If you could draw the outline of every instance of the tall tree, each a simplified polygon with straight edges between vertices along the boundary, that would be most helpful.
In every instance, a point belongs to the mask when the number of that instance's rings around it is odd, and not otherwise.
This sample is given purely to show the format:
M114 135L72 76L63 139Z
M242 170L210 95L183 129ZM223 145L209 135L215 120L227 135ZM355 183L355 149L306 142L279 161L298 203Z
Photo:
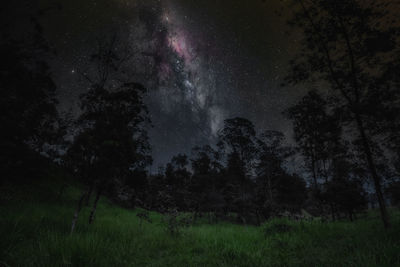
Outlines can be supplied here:
M266 218L284 211L296 212L300 209L305 199L305 183L303 179L297 176L289 174L285 167L286 159L293 153L292 149L284 144L284 137L283 133L275 131L267 131L260 135L258 142L259 149L259 154L257 166L256 189L256 202L260 210Z
M294 131L294 137L298 146L298 148L305 160L308 170L312 176L313 186L314 191L319 189L319 179L322 178L322 169L320 168L321 162L326 161L328 154L328 143L332 134L338 132L338 126L333 119L327 113L327 101L315 91L310 91L307 95L302 98L299 102L285 112L288 118L292 120Z
M107 190L111 189L119 182L124 182L135 171L143 171L151 162L151 158L148 153L150 148L147 137L146 126L149 122L146 106L143 101L143 95L146 90L142 85L130 81L128 76L122 70L125 64L129 63L127 56L130 52L122 50L121 56L115 37L108 42L100 44L99 49L91 58L92 64L92 76L88 73L82 73L83 77L90 83L90 90L81 96L81 103L82 113L78 121L74 141L67 155L71 156L74 170L85 170L80 174L89 176L84 180L89 180L89 191L91 193L93 186L96 191L96 198L89 219L90 224L93 220L99 198ZM79 201L76 214L79 212L81 204ZM76 220L74 215L72 231ZM83 192L82 196L88 194L87 192Z
M192 195L195 212L222 212L226 204L223 195L223 186L221 178L221 172L223 167L220 161L220 154L209 145L204 145L206 146L193 148L192 153L191 163L193 171L193 175L191 181L189 190Z
M231 204L230 209L236 211L240 219L244 222L246 222L246 216L251 210L252 206L252 200L253 180L249 178L253 175L254 166L257 154L256 134L253 123L246 119L236 117L238 118L229 119L225 120L223 129L220 130L219 137L221 143L227 155L227 165L226 174L229 180L225 190L225 194L227 199L227 203Z
M238 165L243 165L244 170L244 174L248 174L253 166L254 160L257 154L256 147L256 133L252 122L244 118L236 117L237 118L227 119L224 123L224 127L220 130L219 135L219 139L224 147L226 153L232 157L236 157L241 163Z
M390 2L384 3L377 1L363 1L353 0L349 1L321 0L314 1L294 0L294 2L299 4L299 11L291 22L294 26L299 26L304 32L303 48L299 57L292 61L292 72L287 81L296 84L300 82L317 80L327 82L332 94L337 100L337 107L341 109L343 114L347 114L348 120L354 127L362 148L365 161L374 184L383 223L386 228L390 226L388 214L382 192L382 178L378 173L372 146L376 121L371 111L377 112L383 110L383 106L394 106L391 97L387 97L395 92L394 81L396 75L393 70L398 69L398 55L399 45L397 45L399 32L396 26L397 20L395 14L390 14L390 5L396 4ZM375 97L379 97L380 101L376 101Z
M186 154L178 154L172 158L170 163L168 163L165 172L165 176L167 188L167 193L171 196L174 201L173 206L168 208L177 208L181 210L187 210L189 205L189 195L188 188L190 184L191 174L188 169L189 160Z
M46 59L50 57L51 53L50 47L44 38L42 28L36 16L30 16L30 26L25 27L25 35L20 36L13 31L16 26L13 21L7 21L8 15L1 12L0 54L2 59L0 63L0 124L2 129L0 133L0 160L3 172L9 175L17 171L28 170L27 166L35 168L36 163L30 164L30 162L37 155L31 151L41 151L45 142L49 142L55 130L57 115L55 94L56 86L54 82ZM34 157L29 157L32 153Z

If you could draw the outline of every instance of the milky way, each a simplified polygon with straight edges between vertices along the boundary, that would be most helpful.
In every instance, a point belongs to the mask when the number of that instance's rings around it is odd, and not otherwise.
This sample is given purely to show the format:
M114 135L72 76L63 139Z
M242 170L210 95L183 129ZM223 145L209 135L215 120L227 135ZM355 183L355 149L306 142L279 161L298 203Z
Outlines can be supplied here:
M217 79L223 79L220 69L221 65L214 61L218 53L210 37L196 30L194 23L190 17L182 13L171 3L163 3L156 16L147 16L143 18L144 22L153 24L152 43L155 39L157 44L152 46L153 50L147 53L157 59L154 66L157 71L156 75L158 82L150 94L149 101L150 110L154 126L151 132L151 138L162 145L154 146L155 154L171 156L176 153L176 149L171 150L171 146L179 147L181 152L188 152L192 146L212 142L215 138L225 119L223 106L219 103L217 89Z
M210 42L203 40L208 37L196 36L187 29L189 21L188 15L180 15L170 3L163 6L161 16L161 20L166 27L168 32L167 37L167 44L178 57L177 61L171 62L171 64L182 64L181 74L183 79L181 82L181 89L184 91L185 99L191 106L191 111L198 116L203 111L205 111L209 125L209 129L214 137L217 133L217 130L221 127L223 119L221 107L215 104L215 93L216 76L211 66L212 62L206 62L205 58L210 58L206 55L210 53ZM164 72L166 69L170 75L170 67L164 67L161 74L162 78L166 76Z
M215 142L217 133L226 118L238 116L245 117L253 121L259 131L269 129L280 130L290 135L291 126L280 113L303 94L303 90L282 88L279 85L292 50L296 47L295 40L285 34L285 19L275 14L276 9L280 7L281 0L262 1L198 0L74 0L67 1L54 0L39 0L40 5L46 7L57 2L63 6L62 11L50 13L43 21L46 36L58 52L58 58L51 64L57 84L62 109L78 112L79 95L87 88L77 77L75 70L82 70L98 38L117 31L123 41L128 40L136 57L129 68L134 73L132 79L145 85L149 90L146 99L153 125L149 130L153 152L154 161L153 172L157 169L157 164L165 164L176 153L190 153L192 146ZM22 13L21 9L14 9Z

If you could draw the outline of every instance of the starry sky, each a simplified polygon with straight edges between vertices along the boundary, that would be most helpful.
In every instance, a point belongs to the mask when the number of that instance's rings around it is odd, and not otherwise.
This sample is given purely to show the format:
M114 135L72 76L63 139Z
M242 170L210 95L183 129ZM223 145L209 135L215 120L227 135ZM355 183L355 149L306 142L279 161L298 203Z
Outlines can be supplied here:
M146 100L153 126L149 131L154 161L153 168L165 163L176 153L189 153L193 146L214 142L224 119L239 116L251 119L258 130L279 130L291 137L291 125L280 113L304 94L305 89L281 87L282 79L288 69L288 61L296 52L298 46L296 33L288 34L287 20L292 8L286 1L276 0L202 0L71 0L67 1L53 0L20 1L11 2L12 17L24 16L33 10L45 10L40 19L46 37L57 53L50 61L54 77L57 84L61 111L78 112L79 95L88 88L75 72L83 69L98 39L117 33L120 41L129 44L136 57L131 65L134 80L143 83L149 90Z

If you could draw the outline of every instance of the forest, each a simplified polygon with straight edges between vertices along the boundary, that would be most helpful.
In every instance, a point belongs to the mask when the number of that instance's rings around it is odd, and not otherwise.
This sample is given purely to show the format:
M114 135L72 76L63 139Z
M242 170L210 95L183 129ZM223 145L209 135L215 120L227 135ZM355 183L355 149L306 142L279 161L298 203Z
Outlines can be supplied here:
M288 61L288 70L281 74L278 88L306 88L305 93L280 111L282 118L291 124L290 131L259 128L258 124L242 115L226 117L208 143L199 143L192 147L182 141L186 149L155 167L151 131L162 131L152 124L153 117L148 98L154 88L163 84L151 79L155 87L137 79L138 55L150 57L154 68L165 68L164 59L189 63L184 52L164 55L138 52L117 32L106 33L91 43L82 68L73 70L77 86L76 109L62 113L59 103L64 101L55 78L51 60L59 54L47 39L42 20L52 12L63 12L43 8L30 14L25 23L6 16L7 7L2 8L0 79L0 234L0 266L400 266L400 23L398 17L400 6L392 1L376 1L292 0L291 15L284 19L291 31L301 35L296 53ZM183 71L176 65L168 74L178 81Z

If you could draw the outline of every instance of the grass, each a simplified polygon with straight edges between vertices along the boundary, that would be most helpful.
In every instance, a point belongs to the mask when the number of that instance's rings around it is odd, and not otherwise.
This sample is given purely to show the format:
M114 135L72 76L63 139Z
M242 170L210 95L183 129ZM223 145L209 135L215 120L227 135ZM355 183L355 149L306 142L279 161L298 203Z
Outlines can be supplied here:
M384 230L376 212L371 213L368 217L352 223L346 221L326 223L316 222L298 222L281 219L274 219L259 227L236 225L227 223L211 224L200 224L183 228L177 236L170 235L160 214L151 212L152 223L145 222L141 225L137 214L140 210L127 210L114 205L104 198L100 201L94 224L87 226L89 208L84 208L80 215L76 232L70 235L70 225L74 208L80 191L75 187L69 187L61 200L56 200L56 182L39 188L29 187L20 189L6 188L0 189L0 266L164 266L334 266L400 266L400 213L392 212L392 227L389 231Z

